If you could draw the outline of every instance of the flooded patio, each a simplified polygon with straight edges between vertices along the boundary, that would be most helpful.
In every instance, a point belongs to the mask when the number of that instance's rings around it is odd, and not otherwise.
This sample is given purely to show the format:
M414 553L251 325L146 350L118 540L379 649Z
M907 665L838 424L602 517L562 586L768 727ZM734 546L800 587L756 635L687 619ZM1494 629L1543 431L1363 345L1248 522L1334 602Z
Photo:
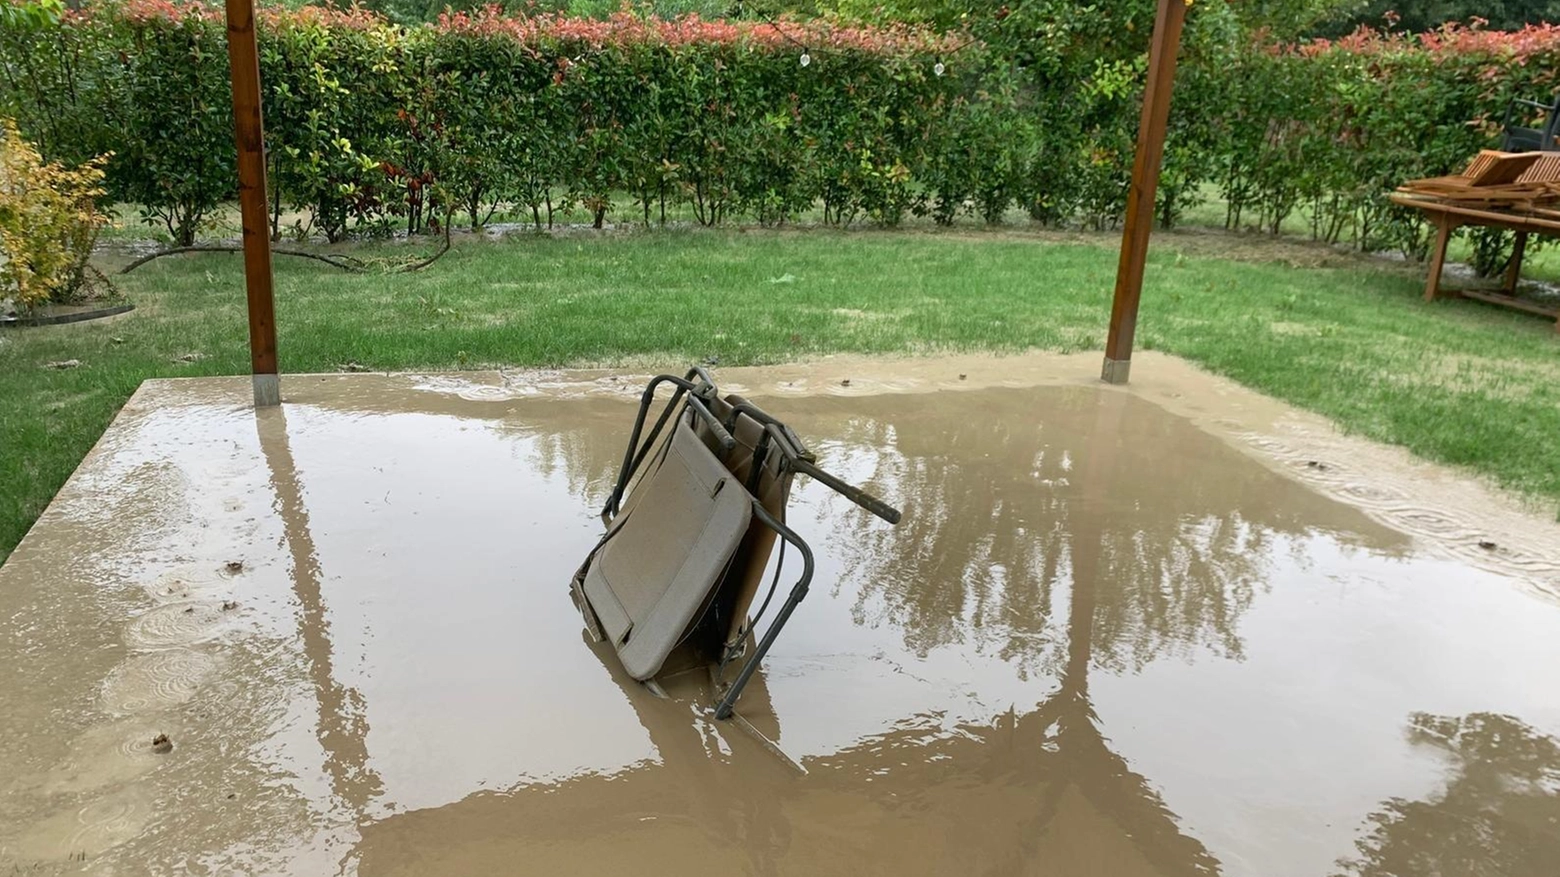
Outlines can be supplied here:
M800 482L789 519L818 555L816 582L738 705L741 722L715 722L700 671L668 678L668 700L627 679L610 651L585 638L567 581L602 530L597 514L620 464L641 377L606 373L286 377L281 410L252 411L247 378L156 381L145 384L0 573L0 868L47 874L496 874L503 873L1192 875L1554 874L1560 842L1560 529L1445 471L1331 432L1322 423L1164 357L1142 357L1131 390L1100 386L1095 356L828 362L715 374L797 427L826 467L905 511L893 528L818 485Z

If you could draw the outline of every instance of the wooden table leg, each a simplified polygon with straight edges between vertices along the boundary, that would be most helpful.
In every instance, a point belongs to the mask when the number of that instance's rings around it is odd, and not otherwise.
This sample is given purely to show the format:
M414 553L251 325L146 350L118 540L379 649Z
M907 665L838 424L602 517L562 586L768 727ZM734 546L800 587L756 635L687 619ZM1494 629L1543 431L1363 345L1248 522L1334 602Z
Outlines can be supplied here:
M1515 294L1529 233L1525 231L1517 231L1513 252L1504 277L1503 288L1504 292L1509 295Z
M1456 225L1449 218L1438 217L1435 221L1437 228L1435 241L1430 254L1428 274L1424 298L1428 302L1436 300L1439 290L1439 285L1450 236Z

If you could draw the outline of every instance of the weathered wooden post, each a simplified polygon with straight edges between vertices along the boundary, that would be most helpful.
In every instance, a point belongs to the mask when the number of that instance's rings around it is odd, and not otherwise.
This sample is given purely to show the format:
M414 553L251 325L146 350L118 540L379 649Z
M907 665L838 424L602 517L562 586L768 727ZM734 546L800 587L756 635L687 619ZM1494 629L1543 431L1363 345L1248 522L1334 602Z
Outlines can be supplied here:
M1147 79L1136 146L1132 181L1129 193L1102 376L1107 383L1123 384L1128 381L1131 357L1149 239L1154 220L1156 195L1166 136L1169 109L1183 25L1189 0L1159 0L1151 43Z
M257 43L255 28L254 0L226 0L226 28L232 87L236 144L254 397L256 407L279 405L280 397L275 331L272 266L266 198L266 176Z

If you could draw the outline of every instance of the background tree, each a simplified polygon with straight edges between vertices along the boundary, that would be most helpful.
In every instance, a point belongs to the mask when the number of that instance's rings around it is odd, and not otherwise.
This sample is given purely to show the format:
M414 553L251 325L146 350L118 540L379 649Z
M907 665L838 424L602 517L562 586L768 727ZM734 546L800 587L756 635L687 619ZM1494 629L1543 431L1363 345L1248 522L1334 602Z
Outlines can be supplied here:
M1381 27L1410 32L1421 32L1434 29L1448 22L1468 24L1476 18L1484 21L1483 27L1493 30L1521 30L1525 25L1560 22L1560 0L1416 0L1410 3L1399 0L1369 0L1346 15L1321 23L1314 31L1317 36L1336 37L1349 33L1361 26Z

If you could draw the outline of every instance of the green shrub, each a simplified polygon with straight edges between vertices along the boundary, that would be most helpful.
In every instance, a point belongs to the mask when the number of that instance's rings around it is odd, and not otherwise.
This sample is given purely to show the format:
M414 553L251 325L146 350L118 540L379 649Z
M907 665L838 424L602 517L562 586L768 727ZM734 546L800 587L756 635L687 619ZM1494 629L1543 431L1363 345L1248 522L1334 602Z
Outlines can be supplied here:
M895 224L914 214L950 224L967 215L998 223L1015 203L1043 223L1112 228L1124 212L1141 97L1151 3L1137 2L1078 16L1067 3L1045 2L998 12L985 40L899 25L663 20L622 11L602 19L508 16L491 8L443 14L435 24L404 27L358 9L261 7L260 40L274 223L285 205L306 216L291 232L326 236L427 230L455 215L476 227L505 209L550 226L559 207L582 205L594 221L661 223L675 204L710 226L738 214L773 225L820 204L826 222ZM1421 254L1427 242L1425 223L1384 196L1404 179L1451 172L1489 142L1510 96L1550 94L1560 65L1560 27L1499 34L1452 27L1419 37L1361 32L1341 41L1266 45L1225 4L1198 5L1187 25L1156 212L1170 226L1212 180L1227 202L1227 225L1275 232L1303 211L1316 238ZM233 152L222 16L218 8L184 0L103 0L69 12L46 0L0 0L17 13L0 17L0 112L13 116L46 156L75 163L112 150L107 183L112 197L137 204L177 242L191 241L216 205L234 195ZM1480 269L1497 270L1506 238L1478 239ZM607 216L626 193L631 214Z
M300 209L308 218L294 232L318 232L332 240L399 219L414 233L450 212L479 225L503 205L517 206L541 226L563 203L581 204L602 224L615 193L628 192L644 222L664 218L668 203L688 203L700 222L714 224L743 209L765 221L782 221L821 198L833 222L865 217L892 224L917 205L921 190L914 180L941 147L939 112L950 103L951 81L931 72L951 38L908 28L836 27L821 23L762 24L649 19L622 12L600 20L505 16L493 10L446 14L434 25L405 28L359 10L261 8L259 33L273 205ZM26 29L0 20L0 71L19 82L32 75L22 59L49 58L37 88L8 89L0 102L56 156L116 152L108 180L114 197L138 204L178 242L191 241L214 206L234 195L232 135L221 11L198 2L128 0L99 3Z
M1544 98L1554 93L1560 62L1560 27L1544 26L1508 34L1449 26L1429 34L1413 35L1360 31L1344 39L1283 47L1254 46L1233 56L1224 96L1214 103L1227 145L1215 154L1230 227L1257 226L1272 232L1301 204L1310 207L1313 236L1329 242L1351 237L1361 249L1396 249L1420 257L1428 245L1427 227L1416 212L1392 205L1385 195L1405 180L1457 172L1480 149L1495 146L1499 124L1513 96ZM1490 234L1475 238L1480 271L1498 270L1505 260L1498 252L1510 239Z

